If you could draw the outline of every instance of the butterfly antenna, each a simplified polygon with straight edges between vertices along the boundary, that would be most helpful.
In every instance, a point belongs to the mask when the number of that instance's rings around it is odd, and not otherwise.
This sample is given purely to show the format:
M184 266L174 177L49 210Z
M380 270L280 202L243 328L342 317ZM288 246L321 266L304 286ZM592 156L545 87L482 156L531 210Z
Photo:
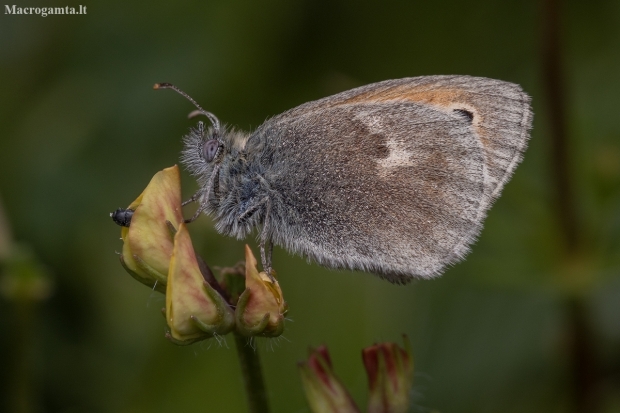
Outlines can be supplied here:
M205 115L211 122L214 128L215 132L219 135L220 131L220 123L215 115L205 110L192 98L190 96L174 85L169 83L157 83L152 87L156 90L161 89L171 89L183 96L197 107L198 110L190 113L188 117L191 118L199 114Z

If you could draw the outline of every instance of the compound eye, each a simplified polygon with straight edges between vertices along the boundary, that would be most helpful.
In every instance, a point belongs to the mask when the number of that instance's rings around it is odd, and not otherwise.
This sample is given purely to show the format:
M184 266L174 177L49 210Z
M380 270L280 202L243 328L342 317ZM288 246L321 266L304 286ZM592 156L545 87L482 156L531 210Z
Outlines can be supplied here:
M203 158L208 162L212 162L215 157L217 153L219 147L219 143L216 139L211 139L204 144L202 152Z

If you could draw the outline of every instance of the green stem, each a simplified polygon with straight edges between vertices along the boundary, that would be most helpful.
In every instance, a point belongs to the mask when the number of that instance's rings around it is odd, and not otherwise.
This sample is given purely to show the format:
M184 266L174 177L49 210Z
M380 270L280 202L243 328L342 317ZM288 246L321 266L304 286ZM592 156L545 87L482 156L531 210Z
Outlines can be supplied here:
M247 342L248 339L236 332L234 332L236 346L243 377L247 400L250 413L268 413L269 409L267 395L258 354Z
M566 1L558 0L544 0L543 5L543 35L541 41L543 48L543 76L547 99L552 154L553 180L556 192L555 214L559 219L559 226L564 244L564 262L570 264L573 257L582 257L586 254L584 237L583 222L578 213L578 199L575 194L574 185L574 177L571 173L569 127L567 108L567 93L565 85L565 68L562 52L563 44L561 18L565 10L563 6ZM598 357L594 334L589 322L588 305L584 298L586 294L576 294L572 285L570 295L566 298L568 350L570 354L571 372L572 377L568 393L572 400L571 410L576 413L601 411L603 405L601 387L605 381L598 363ZM576 283L570 278L570 274L566 274L564 280L567 285ZM576 274L582 277L591 276L584 272Z

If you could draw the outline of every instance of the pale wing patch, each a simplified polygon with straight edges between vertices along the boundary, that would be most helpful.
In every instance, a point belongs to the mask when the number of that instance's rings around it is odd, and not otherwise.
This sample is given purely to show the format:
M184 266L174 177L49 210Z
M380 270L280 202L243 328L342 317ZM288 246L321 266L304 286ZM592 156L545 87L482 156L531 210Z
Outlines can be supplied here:
M389 133L391 129L386 127L382 124L382 117L374 115L366 115L362 116L355 116L365 124L371 134L376 134L384 137L388 139L385 143L389 151L388 156L380 159L374 159L378 166L380 176L385 177L390 174L393 170L397 168L413 166L414 164L411 159L413 153L406 148L405 143L401 140L394 139L394 135Z
M389 138L386 144L389 150L389 154L388 157L382 159L376 160L379 167L379 172L381 176L386 176L394 169L404 167L413 166L414 164L411 160L412 152L408 151L403 143Z

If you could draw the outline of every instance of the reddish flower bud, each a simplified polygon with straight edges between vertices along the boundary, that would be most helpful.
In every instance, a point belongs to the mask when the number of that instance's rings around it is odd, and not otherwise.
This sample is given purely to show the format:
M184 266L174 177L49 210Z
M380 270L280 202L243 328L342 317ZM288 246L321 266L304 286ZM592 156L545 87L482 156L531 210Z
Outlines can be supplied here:
M190 237L185 224L181 224L174 238L174 247L171 259L166 295L166 318L170 331L170 337L176 344L189 344L195 341L211 337L215 334L224 335L231 331L234 327L234 313L222 296L206 282L200 270Z
M406 412L409 407L410 392L413 378L413 363L409 340L404 336L404 349L393 343L380 343L363 350L362 355L369 381L370 390L368 408L368 413L395 413Z
M312 412L317 413L354 413L360 411L346 389L334 374L329 354L325 345L315 349L311 349L308 360L299 364L300 372L305 393Z

